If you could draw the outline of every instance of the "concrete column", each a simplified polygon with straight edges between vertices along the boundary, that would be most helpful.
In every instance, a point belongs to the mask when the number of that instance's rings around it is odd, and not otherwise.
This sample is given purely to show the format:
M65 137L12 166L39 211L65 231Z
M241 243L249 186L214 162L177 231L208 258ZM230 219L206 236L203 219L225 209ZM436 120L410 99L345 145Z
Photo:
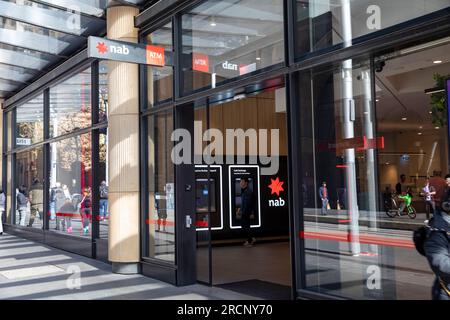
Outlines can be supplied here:
M108 90L109 108L108 112L109 122L108 174L110 179L109 190L110 221L109 228L109 259L112 263L113 272L127 274L139 272L140 249L139 222L139 89L138 64L133 64L108 61ZM112 39L138 43L138 31L134 26L134 18L140 11L134 7L120 5L107 8L107 37Z

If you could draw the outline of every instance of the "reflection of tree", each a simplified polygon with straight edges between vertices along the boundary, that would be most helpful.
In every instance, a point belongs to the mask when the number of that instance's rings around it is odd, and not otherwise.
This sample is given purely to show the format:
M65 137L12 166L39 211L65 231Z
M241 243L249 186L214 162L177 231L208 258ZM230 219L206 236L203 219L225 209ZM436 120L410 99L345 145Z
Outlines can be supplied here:
M86 109L76 113L71 113L64 115L58 119L58 135L66 134L74 131L78 129L89 127L91 124L91 113L90 108L84 108Z
M106 137L108 137L104 134L100 134L99 137L99 150L100 152L99 157L99 161L105 163L106 163L107 155L107 147L106 142L107 144Z
M88 133L80 136L64 140L57 142L57 146L58 154L59 164L61 168L67 170L71 170L74 163L77 162L81 162L84 164L85 170L90 170L92 161L91 160L91 137Z
M446 94L445 90L439 92L433 93L430 98L432 117L432 122L434 126L438 127L442 127L447 125L447 115L446 98ZM434 74L433 78L436 82L435 87L440 89L445 88L446 84L446 79L450 78L450 75L445 75L443 76L439 74Z
M43 140L43 124L42 120L37 122L26 122L18 123L18 136L21 138L25 138L32 139L32 142L35 142Z

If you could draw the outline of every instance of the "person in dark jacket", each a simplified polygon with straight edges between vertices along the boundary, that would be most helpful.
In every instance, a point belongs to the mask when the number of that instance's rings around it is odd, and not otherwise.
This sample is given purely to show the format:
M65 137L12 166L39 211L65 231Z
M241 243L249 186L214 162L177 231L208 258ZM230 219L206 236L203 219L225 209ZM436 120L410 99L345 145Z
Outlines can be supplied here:
M425 253L431 268L435 274L436 278L432 290L432 296L433 300L450 300L450 201L450 174L446 177L447 185L448 185L443 197L439 212L434 216L429 225L432 228L424 245Z
M243 246L252 246L256 241L252 234L251 225L251 219L254 218L254 202L253 191L249 187L249 182L248 178L243 177L240 181L241 193L241 207L237 210L241 215L241 223L242 229L247 239Z

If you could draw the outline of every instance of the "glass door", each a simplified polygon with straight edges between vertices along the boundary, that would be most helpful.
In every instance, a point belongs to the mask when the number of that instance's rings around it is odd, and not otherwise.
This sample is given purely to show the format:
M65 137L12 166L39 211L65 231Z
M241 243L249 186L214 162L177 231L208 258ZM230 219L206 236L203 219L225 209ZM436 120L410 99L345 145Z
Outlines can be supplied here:
M213 207L212 200L212 192L214 180L211 174L211 165L204 163L203 154L204 147L202 142L201 147L194 148L195 172L195 221L197 245L196 255L197 263L197 280L202 283L212 286L212 255L211 232L211 214ZM203 138L202 141L211 139L207 136L210 128L209 101L208 99L205 104L194 108L194 131L200 131Z

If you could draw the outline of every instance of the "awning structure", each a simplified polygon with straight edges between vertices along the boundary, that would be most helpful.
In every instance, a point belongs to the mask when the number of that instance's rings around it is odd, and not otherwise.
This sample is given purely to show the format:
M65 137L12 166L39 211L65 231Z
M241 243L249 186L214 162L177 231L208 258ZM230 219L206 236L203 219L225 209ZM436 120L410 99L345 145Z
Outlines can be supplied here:
M91 35L104 36L106 28L105 13L108 1L106 0L0 0L0 100L9 98L44 74L86 47L87 43L87 37Z

